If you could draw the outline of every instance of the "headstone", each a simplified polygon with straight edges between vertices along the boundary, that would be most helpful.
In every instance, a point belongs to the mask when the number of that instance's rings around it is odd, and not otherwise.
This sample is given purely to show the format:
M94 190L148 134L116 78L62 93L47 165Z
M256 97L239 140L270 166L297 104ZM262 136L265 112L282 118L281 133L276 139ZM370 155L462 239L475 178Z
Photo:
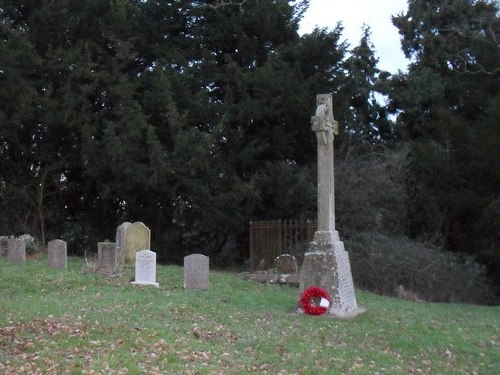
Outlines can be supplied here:
M7 258L10 262L21 263L26 261L26 242L21 240L17 238L9 238L7 241Z
M38 243L36 239L32 236L26 233L19 236L17 236L17 239L25 242L27 251L33 253L39 250Z
M148 250L144 250L136 252L135 265L135 279L131 284L142 285L152 285L158 287L160 286L156 281L156 253L152 251Z
M295 273L299 270L298 269L297 261L295 257L289 254L284 254L279 256L275 259L274 266L276 272L282 274L290 274Z
M116 244L117 248L118 258L119 265L123 265L125 263L126 243L126 232L128 228L133 224L129 222L124 222L117 227L116 232Z
M335 229L334 202L334 155L333 144L334 134L338 134L338 123L334 120L331 94L319 94L317 98L317 107L315 115L311 117L312 129L316 134L318 143L318 229L315 233L313 241L309 245L308 251L304 256L299 288L299 296L307 289L312 286L318 286L324 289L330 295L331 299L328 312L341 317L354 316L361 312L357 305L348 254L344 249L344 245Z
M116 246L115 242L99 242L98 245L97 268L97 272L108 275L115 274L118 270L118 260Z
M125 241L125 263L131 265L135 265L135 256L137 251L143 250L151 248L150 243L150 239L151 233L148 227L147 227L141 222L135 222L126 228Z
M60 269L67 269L67 244L64 240L56 239L51 241L47 243L48 259L48 263L51 268Z
M8 253L8 243L7 238L0 238L0 256L4 256L6 257Z
M209 257L201 254L194 254L184 257L184 288L189 289L208 290L209 284Z

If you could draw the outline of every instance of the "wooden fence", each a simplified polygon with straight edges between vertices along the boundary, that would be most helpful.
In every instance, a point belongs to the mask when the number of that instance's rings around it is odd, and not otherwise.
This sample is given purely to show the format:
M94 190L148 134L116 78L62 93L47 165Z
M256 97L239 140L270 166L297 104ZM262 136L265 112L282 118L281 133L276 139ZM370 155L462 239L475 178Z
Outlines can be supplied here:
M274 264L274 259L278 256L285 253L290 253L299 245L309 243L313 238L317 225L316 220L300 219L302 220L282 220L250 221L250 267L252 271L272 268Z

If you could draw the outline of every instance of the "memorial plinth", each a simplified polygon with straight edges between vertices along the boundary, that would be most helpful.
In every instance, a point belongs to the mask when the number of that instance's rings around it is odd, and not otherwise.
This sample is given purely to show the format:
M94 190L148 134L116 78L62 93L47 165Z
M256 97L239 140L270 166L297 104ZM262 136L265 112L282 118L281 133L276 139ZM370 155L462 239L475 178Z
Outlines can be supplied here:
M324 289L331 297L328 313L342 317L354 316L361 312L357 305L348 254L344 249L344 245L335 229L334 184L334 155L333 144L334 134L338 134L338 124L333 118L332 96L328 94L319 94L317 98L317 107L315 115L311 117L312 129L316 134L318 143L318 228L304 258L299 287L299 296L307 289L312 286L318 286Z

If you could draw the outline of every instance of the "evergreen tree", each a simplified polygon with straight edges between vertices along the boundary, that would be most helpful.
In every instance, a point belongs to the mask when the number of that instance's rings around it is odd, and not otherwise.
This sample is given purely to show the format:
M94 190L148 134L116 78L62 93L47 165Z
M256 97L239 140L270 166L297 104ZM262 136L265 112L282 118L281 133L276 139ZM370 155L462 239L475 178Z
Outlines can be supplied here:
M393 109L398 109L398 120L403 126L412 145L412 171L414 180L409 188L413 201L409 211L410 229L413 235L438 237L446 248L455 251L474 253L494 271L500 269L498 233L500 229L497 219L486 225L493 212L498 209L498 190L500 175L498 168L500 143L498 120L498 109L500 105L500 47L498 41L500 28L498 4L494 2L465 0L429 1L413 0L408 2L408 11L392 19L401 33L403 52L412 60L408 73L393 77L391 97Z
M239 6L226 5L204 12L195 35L201 46L200 56L186 72L203 91L198 112L188 114L188 122L200 133L199 138L210 138L207 154L203 155L196 175L205 177L203 188L196 189L190 199L186 226L193 229L191 247L198 248L201 240L213 255L220 253L231 240L246 241L248 220L253 217L269 217L283 215L299 215L316 200L309 195L310 190L293 186L294 180L304 182L311 175L300 166L316 158L309 123L317 92L331 92L337 84L335 77L342 76L341 63L345 49L338 45L339 31L329 32L319 30L301 39L297 33L297 8L290 6L288 1L271 2L246 2ZM192 186L198 184L199 180L187 183ZM206 160L210 161L211 167L205 166ZM211 171L209 175L201 167ZM289 199L274 199L285 196ZM191 189L185 189L186 195Z
M241 260L245 257L248 222L252 218L273 218L315 215L315 138L309 127L317 93L334 93L337 117L348 119L349 103L358 87L346 77L345 59L347 46L340 42L342 30L340 24L332 31L318 29L301 37L297 33L299 20L309 1L196 1L90 0L34 1L26 2L5 0L0 3L0 98L3 104L0 108L0 206L6 214L0 217L0 226L5 233L29 231L42 239L55 236L70 240L72 249L94 248L96 239L112 239L117 225L123 221L143 221L153 230L153 245L162 261L179 260L188 252L202 251L222 261L226 259ZM361 96L361 101L370 99L370 95ZM371 106L359 103L363 110Z
M361 39L358 45L350 51L350 56L345 62L345 67L347 75L347 81L343 89L350 96L347 110L343 119L346 125L346 131L350 142L369 143L376 143L389 140L393 137L393 127L388 118L388 114L385 107L379 101L383 100L382 95L385 91L385 83L389 73L380 71L377 67L378 60L375 56L374 51L374 47L370 40L370 28L365 25Z

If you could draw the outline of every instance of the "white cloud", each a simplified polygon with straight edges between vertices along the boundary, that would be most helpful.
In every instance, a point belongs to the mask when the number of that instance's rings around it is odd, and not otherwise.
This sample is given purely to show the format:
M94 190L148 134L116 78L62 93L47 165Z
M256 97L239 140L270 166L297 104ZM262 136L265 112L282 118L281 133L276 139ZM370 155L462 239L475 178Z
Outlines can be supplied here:
M376 50L376 55L379 59L379 68L395 73L398 69L405 70L407 62L400 48L400 40L397 28L391 24L391 16L401 13L407 9L406 0L352 0L348 1L330 0L311 0L309 8L300 25L300 33L309 33L317 26L332 29L336 26L337 22L341 21L344 27L343 36L352 47L358 44L361 37L361 32L363 24L369 25L372 33L372 41Z

